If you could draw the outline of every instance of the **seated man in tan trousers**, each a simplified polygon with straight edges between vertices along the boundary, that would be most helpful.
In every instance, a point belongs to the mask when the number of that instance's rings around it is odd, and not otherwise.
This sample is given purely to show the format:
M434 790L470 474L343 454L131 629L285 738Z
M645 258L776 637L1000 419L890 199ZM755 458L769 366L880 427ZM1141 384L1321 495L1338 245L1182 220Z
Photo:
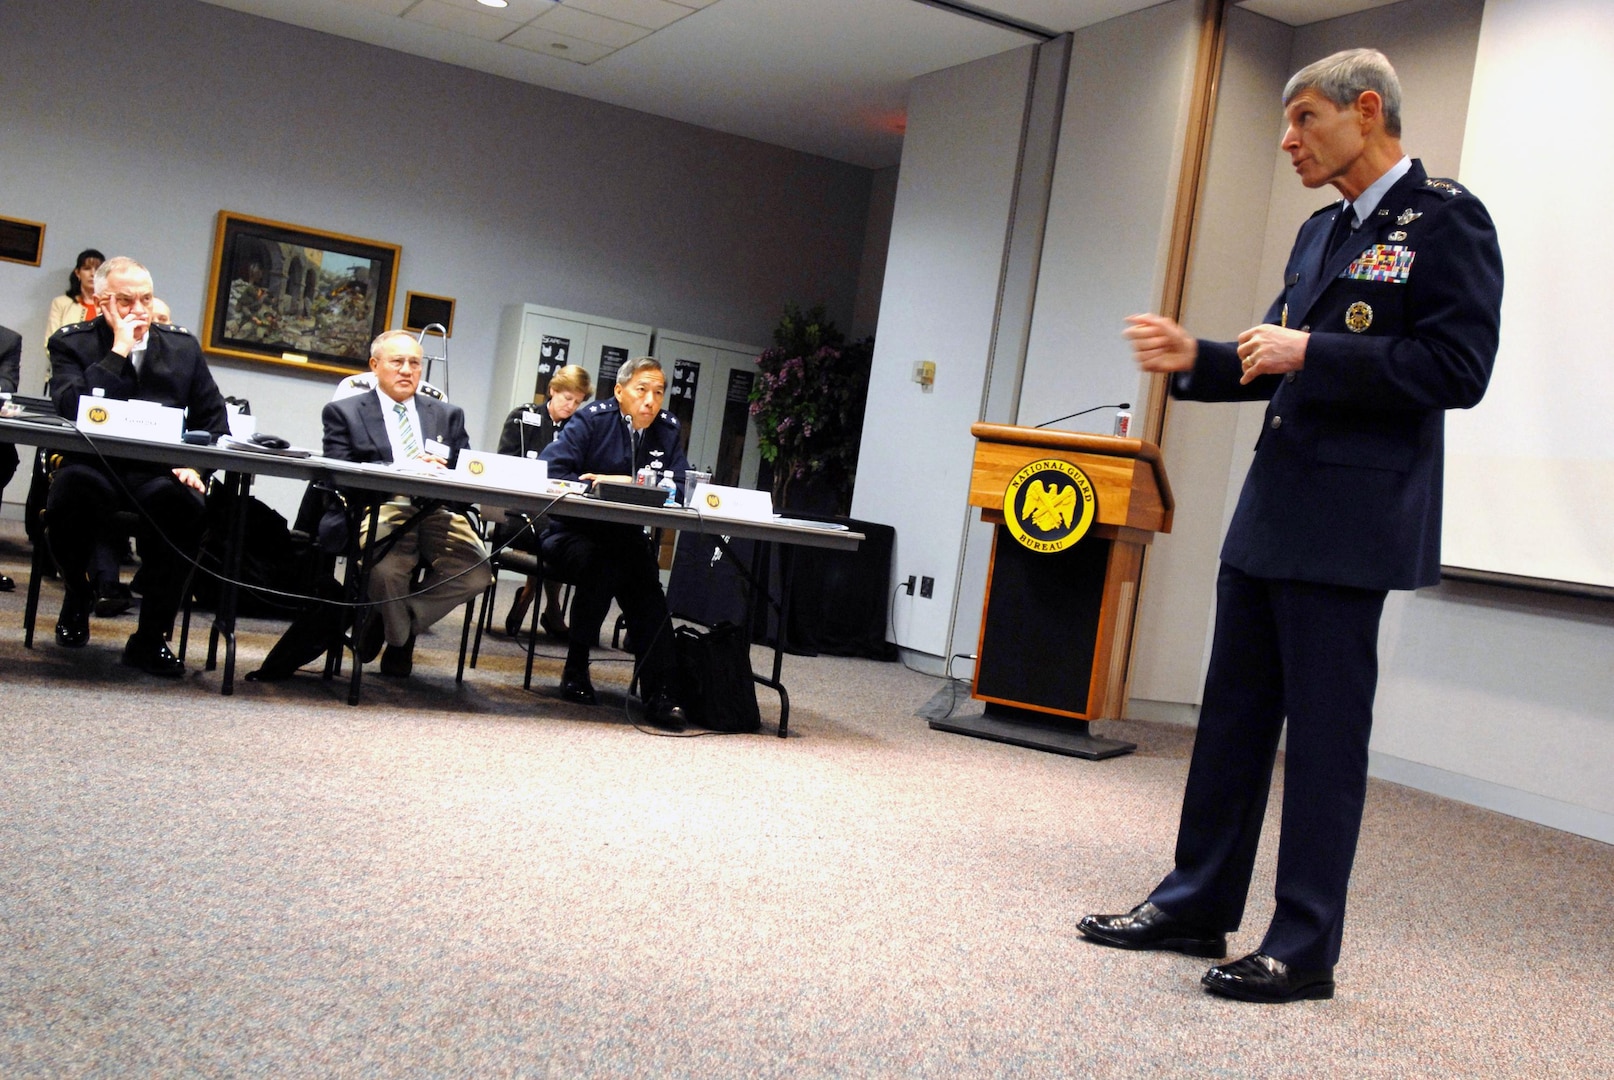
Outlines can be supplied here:
M367 598L375 603L386 645L380 673L405 678L411 673L416 635L486 588L490 580L487 549L463 512L441 504L424 510L406 497L396 495L379 508L378 544L406 522L411 523L371 568ZM323 452L326 457L356 462L407 462L424 470L451 468L459 452L469 448L462 409L417 391L422 377L422 348L410 333L397 329L383 333L372 344L370 366L376 377L376 390L329 402L323 409ZM341 507L331 507L320 524L321 540L343 536L349 524ZM381 649L381 636L370 632L360 646L360 660L367 662ZM411 588L415 569L423 564L428 570L418 587Z

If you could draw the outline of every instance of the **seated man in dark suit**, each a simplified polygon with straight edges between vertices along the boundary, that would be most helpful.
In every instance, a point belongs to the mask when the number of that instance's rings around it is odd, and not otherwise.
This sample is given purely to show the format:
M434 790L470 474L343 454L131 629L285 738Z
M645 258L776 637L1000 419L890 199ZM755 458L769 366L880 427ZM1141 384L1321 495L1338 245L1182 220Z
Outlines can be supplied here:
M18 333L0 325L0 392L14 393L18 390L21 352L21 339ZM20 459L13 444L0 443L0 490L4 489L15 474ZM0 591L12 591L16 587L14 582L8 575L0 574Z
M87 643L95 598L87 567L107 515L120 510L137 510L144 593L137 629L126 644L122 662L151 674L178 677L184 667L167 647L190 564L198 552L204 519L206 483L196 470L114 459L104 462L95 454L68 454L51 479L46 504L47 539L64 579L65 597L55 633L58 645L79 648ZM95 320L63 327L50 338L47 348L51 364L50 394L61 416L76 421L80 396L99 390L110 399L141 400L184 409L188 430L205 430L215 437L228 432L226 406L195 339L186 330L152 321L153 281L147 269L125 256L105 261L96 271L95 287L100 314Z
M678 730L686 718L678 700L672 627L654 550L640 526L555 517L541 542L544 559L563 579L575 583L568 655L560 689L563 699L594 705L597 699L589 674L590 651L614 596L627 619L629 640L636 655L648 718L659 726ZM671 474L681 490L688 465L675 418L660 408L666 389L666 376L655 357L640 357L619 368L613 400L596 402L578 411L542 453L552 478L567 480L630 480L647 464Z
M464 513L438 505L423 510L406 497L396 496L380 506L377 543L399 531L386 553L371 567L367 598L377 604L382 635L368 634L360 648L360 660L372 660L385 638L381 673L402 678L411 674L415 636L486 588L491 578L486 547ZM422 348L410 333L398 329L380 334L372 344L370 366L376 377L376 390L330 401L322 411L324 456L354 462L406 462L423 469L447 469L469 444L462 409L417 391L422 375ZM344 537L348 519L340 507L331 507L320 524L321 542ZM415 568L424 565L428 571L418 587L411 589ZM366 514L360 530L369 526Z

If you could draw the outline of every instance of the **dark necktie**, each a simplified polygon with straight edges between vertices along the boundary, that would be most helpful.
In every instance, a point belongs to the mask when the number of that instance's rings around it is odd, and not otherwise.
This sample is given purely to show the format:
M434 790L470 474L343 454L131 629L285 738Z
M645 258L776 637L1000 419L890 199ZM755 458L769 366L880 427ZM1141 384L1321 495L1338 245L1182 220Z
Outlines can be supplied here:
M1334 256L1348 241L1353 233L1354 213L1349 203L1345 203L1337 216L1333 226L1325 256L1325 263L1332 260Z

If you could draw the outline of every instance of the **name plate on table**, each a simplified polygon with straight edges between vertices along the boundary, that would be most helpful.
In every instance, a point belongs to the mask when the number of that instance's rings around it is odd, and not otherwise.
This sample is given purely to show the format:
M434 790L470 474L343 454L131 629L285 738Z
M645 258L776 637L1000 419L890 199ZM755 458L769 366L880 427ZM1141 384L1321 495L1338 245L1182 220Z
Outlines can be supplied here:
M688 503L690 508L704 514L754 521L771 521L773 517L773 507L770 492L701 483L696 486L692 499Z
M89 396L80 396L76 427L91 436L100 435L168 442L179 442L184 430L184 410L141 400L126 400Z
M475 483L525 492L538 493L548 488L548 470L546 461L482 451L467 450L461 452L456 463L456 474Z

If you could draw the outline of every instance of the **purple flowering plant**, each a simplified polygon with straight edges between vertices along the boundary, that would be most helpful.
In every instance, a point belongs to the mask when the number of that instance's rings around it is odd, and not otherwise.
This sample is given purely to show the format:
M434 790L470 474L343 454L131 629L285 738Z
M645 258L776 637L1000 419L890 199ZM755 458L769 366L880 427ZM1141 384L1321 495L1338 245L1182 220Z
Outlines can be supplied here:
M750 412L756 420L761 456L773 466L773 496L776 507L787 509L792 483L813 478L833 492L838 513L850 511L872 356L872 338L848 345L820 304L803 313L795 304L787 304L774 333L775 344L756 359L760 372L750 396Z

